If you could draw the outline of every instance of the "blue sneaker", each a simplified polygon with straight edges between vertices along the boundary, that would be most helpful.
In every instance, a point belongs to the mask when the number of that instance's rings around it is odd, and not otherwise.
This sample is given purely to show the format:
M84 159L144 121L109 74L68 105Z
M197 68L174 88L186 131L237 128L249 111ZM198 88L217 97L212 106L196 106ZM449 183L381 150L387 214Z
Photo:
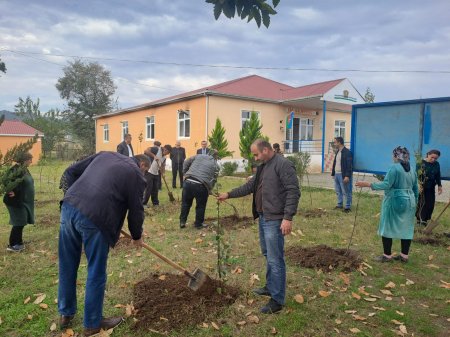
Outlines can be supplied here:
M22 244L17 244L12 246L8 245L7 247L7 251L14 252L19 252L25 249L25 246Z

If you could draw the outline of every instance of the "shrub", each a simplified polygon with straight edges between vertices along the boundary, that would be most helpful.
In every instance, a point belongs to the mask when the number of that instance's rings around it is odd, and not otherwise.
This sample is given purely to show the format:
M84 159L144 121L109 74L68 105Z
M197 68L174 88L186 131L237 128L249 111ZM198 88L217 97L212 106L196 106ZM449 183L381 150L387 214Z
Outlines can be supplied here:
M311 157L309 153L305 152L299 152L287 157L286 158L291 161L294 165L297 175L299 179L300 183L302 183L304 176L309 172L307 172L311 162Z
M222 164L221 171L221 175L226 176L230 176L234 174L237 170L238 166L238 163L236 162L226 162Z

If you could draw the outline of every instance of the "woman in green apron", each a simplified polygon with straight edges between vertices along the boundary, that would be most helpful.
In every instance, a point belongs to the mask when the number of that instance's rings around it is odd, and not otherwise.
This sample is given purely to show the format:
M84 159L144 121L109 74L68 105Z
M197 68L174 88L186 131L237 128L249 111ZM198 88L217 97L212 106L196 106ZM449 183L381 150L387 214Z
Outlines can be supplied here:
M411 169L410 162L410 155L407 148L399 146L393 150L393 159L394 163L390 168L382 182L370 183L362 181L355 184L359 187L370 187L374 190L384 190L385 195L382 204L381 214L378 232L382 239L384 254L376 258L378 262L390 262L394 259L403 262L407 262L409 250L414 233L415 213L418 197L418 183L416 171ZM401 255L392 256L391 251L393 239L401 239Z
M9 221L12 226L7 251L18 252L24 250L23 237L22 239L23 228L28 224L34 224L34 197L35 193L34 188L34 181L28 169L33 157L30 153L22 153L16 159L16 165L10 168L7 174L9 176L13 176L17 182L14 187L12 190L5 193L3 200L7 207L10 217Z

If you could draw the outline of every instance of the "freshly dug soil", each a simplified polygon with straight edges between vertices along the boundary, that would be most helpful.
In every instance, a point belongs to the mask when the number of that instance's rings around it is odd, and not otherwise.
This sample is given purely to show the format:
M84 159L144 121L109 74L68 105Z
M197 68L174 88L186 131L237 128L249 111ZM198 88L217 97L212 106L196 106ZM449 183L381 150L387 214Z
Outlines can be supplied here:
M133 298L134 307L137 312L135 318L138 320L135 325L135 329L152 329L161 332L176 330L189 326L192 327L204 322L209 318L216 316L223 309L232 305L240 294L239 289L229 286L218 280L210 279L199 290L195 292L187 286L189 279L183 275L168 274L153 274L137 283L133 291Z
M252 217L245 216L239 217L235 215L228 215L230 216L221 217L220 220L220 224L225 230L227 229L231 229L246 228L252 226L254 222ZM210 224L213 229L216 225L217 223L217 218L210 217L212 218L209 218L205 219L205 223Z
M413 243L417 243L425 245L440 246L446 246L450 245L450 239L447 234L433 233L429 235L418 236L413 239Z
M347 256L347 249L334 249L325 245L318 245L320 246L308 247L301 247L299 246L287 248L286 255L293 263L302 267L321 269L324 271L330 271L333 269L339 268L345 271L350 271L358 269L358 268L362 262L358 252L350 249Z
M297 214L306 218L322 217L323 216L327 214L327 213L326 209L318 208L314 208L316 209L302 210L298 211Z

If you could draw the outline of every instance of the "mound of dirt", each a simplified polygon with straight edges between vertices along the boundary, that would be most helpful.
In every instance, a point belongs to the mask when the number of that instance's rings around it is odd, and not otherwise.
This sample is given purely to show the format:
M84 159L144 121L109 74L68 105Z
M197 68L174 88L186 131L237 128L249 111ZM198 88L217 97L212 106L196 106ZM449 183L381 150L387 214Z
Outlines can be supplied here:
M230 229L245 228L249 227L253 225L254 221L252 217L244 216L240 217L236 215L232 215L228 216L222 217L220 219L220 223L222 227L226 230L226 229ZM210 217L212 218L209 218L205 219L205 223L211 224L211 227L215 228L214 227L217 223L217 218Z
M148 278L144 279L137 283L133 291L134 303L134 307L137 311L136 316L137 321L135 325L135 329L152 329L162 332L176 330L184 327L195 326L218 314L223 309L233 304L239 295L239 289L229 286L218 280L211 279L202 286L199 290L195 292L187 286L188 282L188 278L183 275L165 274L152 274Z
M415 237L413 240L414 243L417 243L425 245L440 246L446 246L450 245L450 239L448 235L449 234L443 233L445 234L434 233L429 234L431 235L426 235Z
M315 217L321 217L327 214L327 210L326 209L318 208L314 208L316 209L302 210L298 212L297 213L297 214L306 218Z
M325 245L318 245L320 246L308 247L299 247L301 246L286 248L286 255L293 263L302 267L322 269L324 271L331 271L331 269L341 268L345 271L350 271L358 269L358 268L362 262L358 252L349 249L348 254L346 249L334 249Z

